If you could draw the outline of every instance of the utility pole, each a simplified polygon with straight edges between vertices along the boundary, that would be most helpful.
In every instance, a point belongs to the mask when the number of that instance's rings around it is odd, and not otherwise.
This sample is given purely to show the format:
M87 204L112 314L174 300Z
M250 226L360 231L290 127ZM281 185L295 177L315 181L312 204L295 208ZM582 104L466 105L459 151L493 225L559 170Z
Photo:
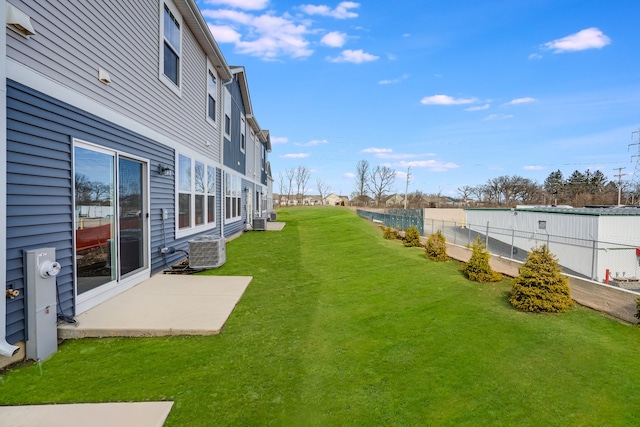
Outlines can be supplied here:
M627 175L620 172L626 167L621 167L617 168L613 168L619 171L617 175L614 175L614 177L618 177L618 206L622 205L621 204L621 195L622 179L621 181L622 176Z
M406 211L407 207L408 195L408 189L410 180L411 172L410 174L411 169L410 165L407 170L405 193L404 202L404 208Z
M632 183L632 187L631 191L634 196L638 196L637 192L640 187L640 129L632 132L632 139L634 134L638 134L639 142L633 143L628 145L628 151L631 146L636 145L638 146L638 154L630 156L633 163L633 158L636 157L636 162L634 170L631 181Z

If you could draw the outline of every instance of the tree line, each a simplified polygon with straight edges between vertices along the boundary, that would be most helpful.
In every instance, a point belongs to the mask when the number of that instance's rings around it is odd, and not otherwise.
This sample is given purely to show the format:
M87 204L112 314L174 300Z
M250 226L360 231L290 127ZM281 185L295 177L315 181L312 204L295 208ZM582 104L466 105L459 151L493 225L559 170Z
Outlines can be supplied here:
M568 205L573 206L631 204L637 203L640 195L640 185L620 180L616 181L610 180L599 170L592 171L588 169L584 171L576 170L566 177L559 169L550 173L542 184L534 180L517 175L504 175L489 179L483 184L473 186L465 185L457 189L458 198L451 198L460 206L514 206L518 204ZM354 189L350 196L352 204L360 206L369 205L380 206L385 198L389 196L396 180L397 172L388 166L373 166L366 160L360 160L356 165L356 172L354 178ZM311 170L304 166L299 166L279 173L278 184L281 196L286 196L288 201L296 200L300 205L308 193ZM401 204L408 208L440 207L443 199L442 189L436 194L429 194L419 191L407 192L406 201ZM322 200L331 192L331 187L322 178L316 178L316 188ZM408 169L406 179L406 187L408 190L411 173Z
M507 175L489 179L485 184L474 186L463 186L457 189L462 202L466 205L499 206L510 206L521 204L570 205L576 207L582 207L588 205L613 205L618 204L618 196L621 204L636 203L638 191L631 183L610 181L600 170L592 171L588 169L583 172L576 170L566 178L560 170L554 171L540 184L533 180L516 175L511 176Z

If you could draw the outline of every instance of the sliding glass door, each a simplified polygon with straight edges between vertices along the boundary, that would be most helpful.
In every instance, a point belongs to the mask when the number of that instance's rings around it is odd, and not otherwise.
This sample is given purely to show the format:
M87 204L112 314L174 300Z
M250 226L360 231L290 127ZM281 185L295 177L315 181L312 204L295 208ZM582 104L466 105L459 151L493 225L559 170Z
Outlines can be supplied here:
M147 268L147 216L146 209L147 203L146 162L124 156L119 153L84 144L77 144L74 150L75 177L75 243L77 290L78 296L106 285L117 286L120 280L136 272Z

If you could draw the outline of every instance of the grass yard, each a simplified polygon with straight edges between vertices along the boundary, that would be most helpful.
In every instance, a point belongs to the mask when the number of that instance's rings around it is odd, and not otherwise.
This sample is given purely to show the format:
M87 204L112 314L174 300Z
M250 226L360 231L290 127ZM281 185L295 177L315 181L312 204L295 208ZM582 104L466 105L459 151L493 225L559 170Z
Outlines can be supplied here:
M400 241L383 240L380 230L345 208L285 208L277 214L287 225L282 232L251 232L227 244L227 264L208 275L251 275L255 277L220 335L207 337L88 339L65 342L53 357L40 365L29 363L0 374L0 405L50 403L175 400L166 426L392 426L443 425L592 426L627 426L640 424L640 330L579 306L562 315L540 315L517 312L507 303L510 281L483 285L465 279L456 261L438 263L427 260L421 248L405 248Z

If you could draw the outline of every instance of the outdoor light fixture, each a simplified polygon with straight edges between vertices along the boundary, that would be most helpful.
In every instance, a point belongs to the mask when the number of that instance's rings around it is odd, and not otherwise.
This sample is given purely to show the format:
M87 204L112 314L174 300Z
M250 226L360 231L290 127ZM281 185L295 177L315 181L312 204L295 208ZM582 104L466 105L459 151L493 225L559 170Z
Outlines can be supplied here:
M173 170L168 166L161 164L159 164L158 167L158 173L161 175L168 177L170 177L174 175Z
M29 16L9 3L6 3L6 26L10 29L25 37L28 37L36 34L31 24Z

